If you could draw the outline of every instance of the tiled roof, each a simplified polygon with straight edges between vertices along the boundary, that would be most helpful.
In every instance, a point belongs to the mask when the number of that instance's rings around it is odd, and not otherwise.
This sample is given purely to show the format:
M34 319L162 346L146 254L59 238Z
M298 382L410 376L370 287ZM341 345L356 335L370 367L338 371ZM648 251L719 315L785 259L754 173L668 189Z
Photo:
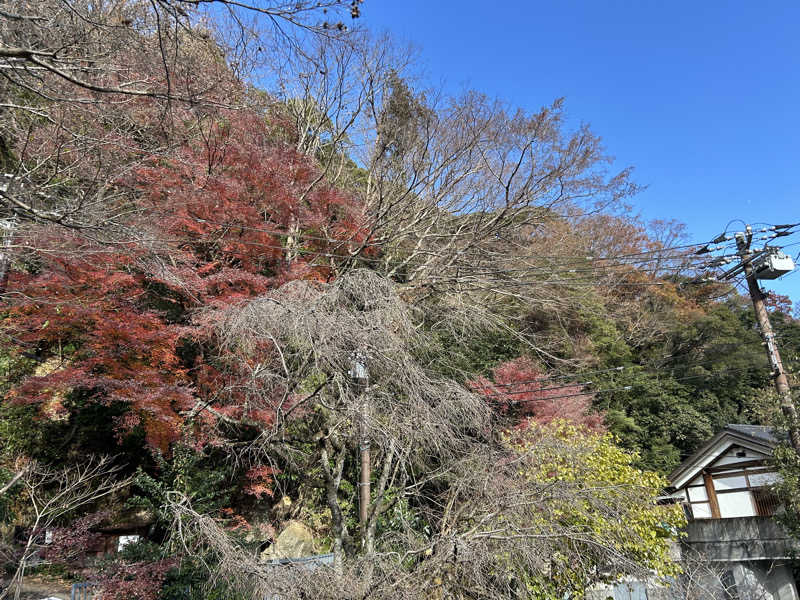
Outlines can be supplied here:
M724 429L743 434L769 442L773 443L777 443L777 439L772 428L767 426L736 424L728 424Z

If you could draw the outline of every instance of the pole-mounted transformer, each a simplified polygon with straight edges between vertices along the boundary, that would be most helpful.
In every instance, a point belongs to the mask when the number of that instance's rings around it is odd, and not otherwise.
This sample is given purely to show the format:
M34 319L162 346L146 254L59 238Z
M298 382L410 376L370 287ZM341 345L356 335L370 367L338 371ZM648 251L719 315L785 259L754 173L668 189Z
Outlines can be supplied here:
M766 247L751 260L752 268L756 278L762 280L774 280L794 270L795 266L793 259L778 248L774 247Z

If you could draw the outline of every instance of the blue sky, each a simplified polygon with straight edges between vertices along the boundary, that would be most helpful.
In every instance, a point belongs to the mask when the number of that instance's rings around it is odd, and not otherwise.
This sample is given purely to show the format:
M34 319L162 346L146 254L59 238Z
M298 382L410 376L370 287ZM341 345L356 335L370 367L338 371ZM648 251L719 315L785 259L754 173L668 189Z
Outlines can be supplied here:
M788 223L800 221L800 2L691 2L545 0L493 2L469 0L366 0L363 6L363 24L378 31L387 30L400 41L410 42L418 48L420 61L429 81L454 91L469 87L532 110L563 96L572 121L589 123L621 166L634 166L634 180L648 188L631 201L644 218L674 218L686 223L694 241L704 241L718 234L734 218L749 222ZM800 267L793 274L765 286L800 301ZM800 242L800 233L787 242ZM800 253L800 244L788 249Z

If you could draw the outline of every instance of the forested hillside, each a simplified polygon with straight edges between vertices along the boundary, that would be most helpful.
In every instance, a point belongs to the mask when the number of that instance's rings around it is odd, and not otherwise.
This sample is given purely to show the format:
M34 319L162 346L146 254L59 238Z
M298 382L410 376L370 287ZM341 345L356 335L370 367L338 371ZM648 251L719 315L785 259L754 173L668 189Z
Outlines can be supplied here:
M569 128L562 100L531 114L471 90L456 97L418 86L411 55L384 39L351 28L361 2L219 3L215 5L177 0L108 4L23 0L4 5L12 15L3 28L0 215L5 233L0 262L0 369L0 513L4 522L0 553L12 593L38 558L53 572L105 582L103 598L260 598L279 589L282 598L579 597L590 583L626 575L675 574L667 545L684 519L678 508L655 504L670 470L726 423L768 422L774 413L770 373L749 301L728 284L701 282L713 269L677 221L642 222L625 203L638 191L631 169L616 167L590 127ZM310 530L315 553L333 553L331 572L275 570L259 559L290 520ZM147 522L142 541L98 562L85 555L99 530L134 513ZM800 365L800 329L788 299L772 295L771 318L790 373Z

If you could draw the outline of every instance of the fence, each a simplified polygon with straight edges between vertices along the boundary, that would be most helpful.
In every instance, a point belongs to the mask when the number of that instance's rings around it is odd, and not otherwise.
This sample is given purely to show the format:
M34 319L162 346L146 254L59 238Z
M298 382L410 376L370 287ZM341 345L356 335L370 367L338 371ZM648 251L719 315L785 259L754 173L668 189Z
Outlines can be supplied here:
M332 566L334 561L334 553L327 553L329 554L324 554L298 558L294 558L274 559L269 561L268 564L278 566L284 566L288 565L295 566L310 570L314 570L322 566Z
M324 554L299 558L277 559L270 561L269 564L276 566L295 566L303 569L314 570L320 567L325 566L329 567L333 564L334 554ZM95 583L91 582L82 582L73 584L71 590L71 600L93 600L94 594ZM196 592L190 585L183 590L187 598L192 598ZM278 594L274 594L265 600L282 600Z
M95 584L91 582L73 583L71 590L71 600L92 600L93 596L94 596L93 591Z

